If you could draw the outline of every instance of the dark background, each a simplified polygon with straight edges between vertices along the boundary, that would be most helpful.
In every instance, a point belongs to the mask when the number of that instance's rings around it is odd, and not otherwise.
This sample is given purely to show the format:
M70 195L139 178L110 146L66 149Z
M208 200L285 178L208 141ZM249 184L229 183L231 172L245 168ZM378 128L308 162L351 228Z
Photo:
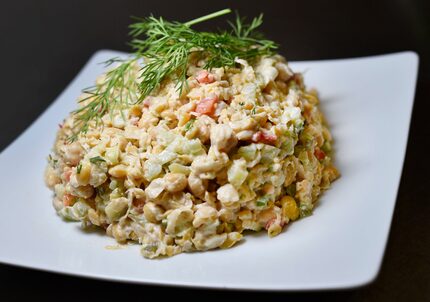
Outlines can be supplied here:
M430 301L430 244L429 217L430 211L428 141L430 128L427 124L430 98L430 43L430 1L248 1L98 1L3 1L0 5L0 80L1 86L0 151L4 148L26 128L47 107L72 79L92 54L99 49L129 50L126 44L130 16L161 15L168 19L184 21L227 7L240 10L241 14L253 17L261 12L265 14L264 30L268 37L282 44L281 53L291 60L304 60L354 57L410 50L416 51L420 56L420 71L405 163L390 235L381 271L374 282L362 288L349 290L302 293L252 293L181 289L121 284L66 276L0 265L0 301L11 301L29 297L33 299L48 298L65 301L80 299L89 300L131 299L135 295L143 299L157 295L174 294L181 298L193 299L198 296L220 299L228 297L243 299L248 295L264 300L303 300L325 298L336 301ZM197 28L211 30L224 23L214 21Z

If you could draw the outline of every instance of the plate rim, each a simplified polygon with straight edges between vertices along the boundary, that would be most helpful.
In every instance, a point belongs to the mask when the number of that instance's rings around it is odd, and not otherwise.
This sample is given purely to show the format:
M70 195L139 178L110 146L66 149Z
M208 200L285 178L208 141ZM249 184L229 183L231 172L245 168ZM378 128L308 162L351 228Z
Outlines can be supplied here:
M149 280L144 280L113 275L106 275L98 273L92 273L72 271L68 269L61 270L37 264L33 265L0 256L0 263L9 266L30 269L69 276L114 282L186 288L219 289L257 291L299 291L308 290L313 291L318 290L347 289L362 287L374 281L377 277L380 271L384 257L390 234L395 205L396 205L403 172L405 158L407 153L408 141L414 106L418 81L419 63L419 55L414 51L407 50L403 51L360 57L333 59L292 61L289 63L324 63L341 62L350 60L375 59L395 55L407 55L412 58L414 75L410 111L408 115L408 123L406 131L406 143L403 148L402 153L400 175L397 181L395 195L391 213L389 220L388 229L382 251L382 256L379 257L378 265L375 265L373 270L364 278L356 278L356 282L334 283L317 285L313 283L308 286L281 287L277 286L272 287L268 286L258 287L246 285L242 286L235 285L231 287L222 283L210 284L203 282L198 283L194 282ZM120 53L127 55L127 53L108 49L100 49L92 54L83 66L76 74L73 78L35 120L33 121L15 138L0 153L0 158L8 150L16 144L39 120L43 119L46 114L62 96L85 71L92 65L94 60L98 57L105 54Z

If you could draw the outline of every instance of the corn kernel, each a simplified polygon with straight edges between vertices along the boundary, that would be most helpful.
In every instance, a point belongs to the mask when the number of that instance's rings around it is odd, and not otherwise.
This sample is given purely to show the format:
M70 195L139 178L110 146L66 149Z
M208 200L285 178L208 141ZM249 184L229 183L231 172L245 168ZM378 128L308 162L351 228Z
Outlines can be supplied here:
M274 224L271 224L267 231L270 238L271 236L271 238L277 235L282 231L282 227L277 223L272 223Z
M184 126L191 118L191 114L187 112L179 116L178 126Z
M243 236L240 233L236 232L231 232L227 234L227 238L226 239L220 247L221 248L223 249L232 247L235 243L241 240Z
M79 173L76 173L76 179L79 185L83 186L88 184L90 179L91 167L91 166L88 162L84 162L81 167Z
M294 221L295 220L299 217L299 209L294 199L290 196L285 196L281 199L282 211L283 216L288 218L289 219Z
M126 177L127 173L127 168L125 165L121 164L118 165L113 167L109 169L109 174L113 176L118 178L122 178Z

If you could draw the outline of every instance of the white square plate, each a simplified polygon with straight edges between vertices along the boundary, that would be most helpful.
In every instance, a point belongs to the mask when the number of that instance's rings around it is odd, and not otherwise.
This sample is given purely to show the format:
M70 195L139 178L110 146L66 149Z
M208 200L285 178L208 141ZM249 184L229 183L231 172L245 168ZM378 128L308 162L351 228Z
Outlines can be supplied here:
M52 146L59 122L76 106L75 102L82 88L90 86L104 68L99 63L124 53L103 50L96 53L72 82L50 107L12 144L0 154L0 262L50 271L82 276L136 283L239 289L291 290L343 288L366 284L375 278L380 267L389 231L404 159L418 67L418 57L413 51L363 58L322 61L296 62L291 64L295 71L305 71L306 86L318 88L322 101L322 108L326 115L335 139L336 163L343 176L322 197L312 216L295 222L276 238L270 239L265 235L247 235L243 243L231 249L180 255L160 260L149 260L142 258L136 245L117 250L108 250L106 246L115 244L113 239L96 232L90 233L81 230L78 223L66 223L57 216L51 204L51 192L44 186L43 175L47 156Z

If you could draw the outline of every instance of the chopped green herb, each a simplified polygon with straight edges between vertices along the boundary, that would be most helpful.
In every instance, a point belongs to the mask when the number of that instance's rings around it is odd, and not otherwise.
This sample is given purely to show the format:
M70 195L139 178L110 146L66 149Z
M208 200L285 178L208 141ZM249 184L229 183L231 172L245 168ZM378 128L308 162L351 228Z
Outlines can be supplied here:
M96 164L100 162L105 162L105 159L101 158L103 157L97 156L96 157L90 158L90 162L94 164Z
M48 155L48 160L49 164L51 164L53 168L56 168L56 163L57 165L58 160L53 158L51 154Z
M239 102L240 107L241 106L244 106L245 103L243 102Z
M77 174L80 174L82 167L82 163L80 162L77 167Z
M266 206L267 204L270 200L270 196L266 195L262 197L257 200L256 203L257 206L260 207Z
M195 121L195 119L191 119L185 124L184 128L185 132L188 132L192 127Z
M256 114L256 108L255 105L251 111L251 114L254 115Z

